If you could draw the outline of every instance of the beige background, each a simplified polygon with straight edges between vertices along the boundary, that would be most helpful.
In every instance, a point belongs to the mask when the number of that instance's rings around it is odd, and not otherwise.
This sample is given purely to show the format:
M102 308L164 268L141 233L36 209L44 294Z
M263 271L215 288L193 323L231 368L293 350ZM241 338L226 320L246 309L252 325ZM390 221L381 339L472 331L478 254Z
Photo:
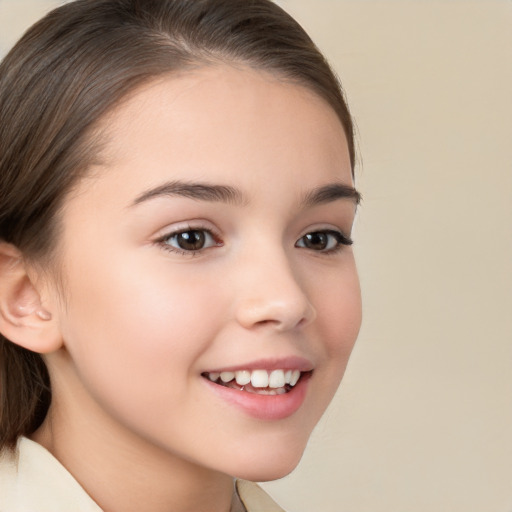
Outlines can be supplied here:
M280 0L308 30L340 74L357 123L362 165L358 169L358 185L365 196L355 233L364 298L365 322L339 395L315 433L299 469L283 481L264 485L286 509L296 512L512 512L512 2L508 0L455 1L399 0ZM4 52L25 28L56 1L0 0L0 52Z

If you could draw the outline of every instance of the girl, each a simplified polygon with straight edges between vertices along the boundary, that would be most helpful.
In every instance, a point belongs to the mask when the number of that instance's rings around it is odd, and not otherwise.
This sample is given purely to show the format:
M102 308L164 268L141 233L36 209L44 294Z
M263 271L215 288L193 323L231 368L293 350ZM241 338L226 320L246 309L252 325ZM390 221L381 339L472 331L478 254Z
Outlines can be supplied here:
M338 387L361 322L360 294L350 235L359 195L353 185L354 146L351 118L335 76L301 27L269 0L79 0L56 9L28 31L0 66L0 441L0 511L86 511L280 511L254 482L280 478L296 467L311 432Z

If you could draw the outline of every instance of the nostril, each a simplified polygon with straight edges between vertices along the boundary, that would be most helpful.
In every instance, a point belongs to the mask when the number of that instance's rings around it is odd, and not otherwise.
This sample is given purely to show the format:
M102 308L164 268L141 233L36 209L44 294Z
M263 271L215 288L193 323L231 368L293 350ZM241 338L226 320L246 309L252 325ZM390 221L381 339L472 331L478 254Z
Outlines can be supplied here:
M311 322L311 320L306 318L303 318L298 322L297 327L300 328L301 328L305 326Z
M254 323L255 328L256 327L261 326L273 325L272 324L278 325L280 323L276 320L262 320Z
M245 307L240 307L237 316L239 323L248 329L261 328L273 328L280 331L284 331L297 328L301 328L312 322L316 316L316 312L308 301L293 304L290 300L288 303L282 302L263 302L258 306Z

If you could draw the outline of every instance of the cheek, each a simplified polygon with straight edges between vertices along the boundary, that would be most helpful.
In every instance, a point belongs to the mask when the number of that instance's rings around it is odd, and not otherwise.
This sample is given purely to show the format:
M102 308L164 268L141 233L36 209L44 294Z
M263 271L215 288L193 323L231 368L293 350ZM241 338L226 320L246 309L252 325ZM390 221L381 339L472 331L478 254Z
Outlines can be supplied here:
M360 328L362 315L360 286L355 264L352 254L343 264L320 276L318 272L309 273L316 278L308 283L311 301L315 307L317 315L316 320L311 326L314 345L321 347L322 356L317 369L316 376L312 381L313 401L310 405L311 411L315 411L311 416L314 420L311 427L316 423L327 407L339 386ZM311 418L305 418L306 422Z
M362 316L361 295L359 281L354 261L351 257L350 264L343 267L326 281L323 286L317 286L313 298L317 313L317 320L321 330L326 350L333 363L342 364L344 368L358 335L361 324Z
M198 360L216 334L217 306L220 300L212 300L210 292L214 287L205 286L204 279L184 271L171 273L167 264L157 265L137 260L113 266L89 261L89 272L71 272L68 281L72 292L62 325L64 340L82 381L97 398L101 397L117 407L133 409L134 402L141 403L149 410L152 406L148 400L186 401L187 382L199 373Z

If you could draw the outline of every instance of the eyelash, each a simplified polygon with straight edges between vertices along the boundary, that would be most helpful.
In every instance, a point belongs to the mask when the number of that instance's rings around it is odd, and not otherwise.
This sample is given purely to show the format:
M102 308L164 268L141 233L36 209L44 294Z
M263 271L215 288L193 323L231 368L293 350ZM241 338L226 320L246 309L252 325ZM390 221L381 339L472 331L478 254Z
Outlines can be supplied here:
M186 227L186 228L171 232L157 239L155 242L165 250L180 255L192 257L211 247L219 247L223 245L219 237L215 232L208 228L198 227ZM344 246L349 246L353 244L353 240L345 235L341 232L335 230L326 229L308 232L304 235L296 242L295 247L300 248L309 249L323 255L333 255L342 250ZM187 250L172 246L168 242L174 238L187 233L206 234L211 239L213 243L210 247L205 247L195 250ZM317 250L308 248L306 245L297 245L311 235L323 235L334 238L336 245L326 250Z
M210 247L193 250L187 250L172 246L167 242L172 239L186 233L206 233L208 237L210 237L214 243L212 247L216 246L218 247L223 245L218 235L211 229L198 226L196 227L189 226L166 234L155 241L164 249L169 252L185 256L193 257Z
M306 239L306 237L313 235L325 235L328 237L332 237L335 239L336 245L330 249L317 251L310 249L323 255L333 255L341 251L345 246L349 246L353 244L353 240L349 237L345 236L342 232L335 230L326 229L322 230L317 230L309 232L304 235L296 242L295 247L298 247L308 249L306 246L302 246L296 245L300 242Z

